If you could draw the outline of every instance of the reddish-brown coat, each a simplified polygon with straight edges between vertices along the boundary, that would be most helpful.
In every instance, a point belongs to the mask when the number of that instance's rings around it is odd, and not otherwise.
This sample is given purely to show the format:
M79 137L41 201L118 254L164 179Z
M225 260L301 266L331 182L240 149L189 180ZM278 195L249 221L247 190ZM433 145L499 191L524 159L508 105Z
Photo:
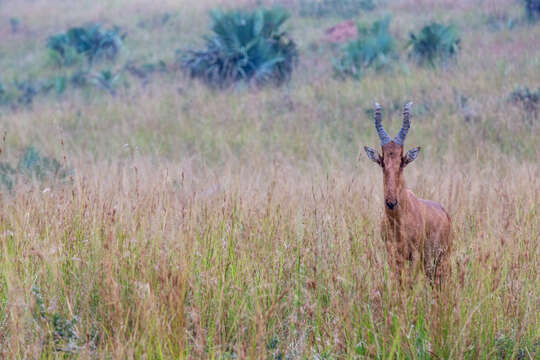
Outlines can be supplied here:
M387 204L385 208L385 216L382 223L382 233L391 263L393 269L400 275L407 261L411 261L414 264L422 264L426 274L435 283L440 284L442 279L447 275L450 269L449 257L452 247L451 236L451 219L447 213L441 205L433 201L417 198L412 191L406 188L403 173L404 168L412 159L408 161L407 156L403 157L403 147L393 141L382 146L381 166L383 170L385 202L395 203L396 199L398 204L391 210Z

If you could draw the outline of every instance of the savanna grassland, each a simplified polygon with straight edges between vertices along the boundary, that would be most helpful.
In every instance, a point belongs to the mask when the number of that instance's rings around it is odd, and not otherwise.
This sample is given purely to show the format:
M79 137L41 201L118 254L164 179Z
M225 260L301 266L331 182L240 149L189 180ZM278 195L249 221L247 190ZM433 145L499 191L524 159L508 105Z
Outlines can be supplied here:
M300 16L297 1L281 1L292 12L287 27L301 54L290 81L282 86L239 86L218 90L187 78L176 64L176 50L201 46L209 25L208 11L217 6L254 7L250 1L184 0L126 1L0 0L0 76L5 86L28 79L41 79L76 70L53 65L45 45L48 37L90 20L118 26L128 34L116 61L95 65L117 75L114 93L94 87L68 89L36 96L28 103L0 104L1 167L26 163L29 147L62 170L57 177L26 176L0 189L0 359L540 359L540 124L537 113L508 99L515 87L540 87L540 24L525 21L521 2L507 0L460 1L388 0L354 18L361 22L392 15L390 30L397 40L399 57L388 71L367 70L360 80L335 78L331 64L339 47L323 43L324 30L343 20L332 15L318 18ZM410 286L400 286L389 269L378 226L383 215L382 171L365 157L362 146L379 146L371 115L375 100L383 105L385 128L394 136L400 127L402 105L413 100L412 124L405 147L423 146L419 158L404 171L408 186L419 196L441 202L453 218L453 273L441 290L435 292L423 275L412 277ZM437 67L421 66L408 58L405 46L410 34L432 20L455 24L461 35L461 49L455 63ZM162 63L165 68L142 80L127 73L125 64Z

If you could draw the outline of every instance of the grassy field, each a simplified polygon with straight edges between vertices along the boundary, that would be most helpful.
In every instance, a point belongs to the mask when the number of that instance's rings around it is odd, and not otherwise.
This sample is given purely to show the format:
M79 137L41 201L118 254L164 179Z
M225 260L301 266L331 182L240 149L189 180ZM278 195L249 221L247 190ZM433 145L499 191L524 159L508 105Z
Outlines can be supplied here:
M372 12L363 13L355 20L368 21L390 14L401 57L389 72L369 72L359 81L335 79L331 62L336 50L321 43L325 29L342 20L331 16L315 19L298 16L298 2L281 0L293 13L287 27L299 46L300 61L289 84L277 88L213 90L186 78L174 65L176 50L200 46L209 26L208 10L218 6L254 6L254 1L181 0L135 1L0 0L0 76L4 84L74 72L51 65L45 44L49 36L90 20L119 25L128 35L117 63L98 65L120 73L116 96L93 88L36 96L31 105L0 105L1 163L17 165L28 146L57 161L65 176L17 182L12 189L2 188L0 200L0 359L540 359L540 125L539 118L507 100L516 86L540 87L540 24L526 24L520 3L508 0L458 1L385 0ZM375 100L383 104L385 128L393 135L399 130L401 106L411 99L415 103L406 147L423 146L418 159L404 171L408 185L418 196L442 202L454 221L453 273L443 289L435 292L423 276L417 276L410 286L400 287L390 272L378 227L383 215L382 171L368 160L360 148L379 144L370 113ZM440 68L418 67L402 50L409 34L433 20L457 24L463 43L456 65ZM166 62L168 72L155 74L144 84L121 69L128 62ZM10 18L19 20L17 32L10 28Z

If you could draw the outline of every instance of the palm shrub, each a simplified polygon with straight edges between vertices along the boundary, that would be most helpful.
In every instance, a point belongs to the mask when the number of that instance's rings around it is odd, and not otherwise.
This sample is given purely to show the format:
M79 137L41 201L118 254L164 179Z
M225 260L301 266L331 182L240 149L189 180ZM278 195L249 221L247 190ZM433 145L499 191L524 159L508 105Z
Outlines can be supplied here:
M423 27L418 34L411 33L407 46L411 48L410 56L415 58L421 64L428 64L433 66L438 62L445 62L454 58L459 52L461 40L457 30L454 26L448 26L434 22Z
M373 23L371 27L358 25L358 38L348 43L344 49L344 53L339 60L335 62L334 67L336 74L340 77L345 77L360 78L364 70L371 67L376 70L380 70L388 67L393 59L397 57L395 51L395 41L389 30L391 17L387 17Z
M540 0L523 0L524 5L527 16L530 21L535 21L539 19L540 19Z
M280 84L289 79L298 57L296 44L282 28L289 16L288 12L280 8L273 9L258 9L254 11L236 10L223 11L217 10L211 12L211 24L212 35L206 37L206 49L181 52L181 66L190 77L200 79L213 86L225 87L237 82L244 81L259 84L271 82L276 84Z
M50 49L52 57L60 64L69 66L77 62L79 56L85 56L90 63L99 58L105 58L111 60L115 59L121 49L123 41L126 35L121 33L119 28L115 26L111 29L105 29L99 24L92 24L81 27L75 27L71 28L65 32L49 37L47 41L47 47Z

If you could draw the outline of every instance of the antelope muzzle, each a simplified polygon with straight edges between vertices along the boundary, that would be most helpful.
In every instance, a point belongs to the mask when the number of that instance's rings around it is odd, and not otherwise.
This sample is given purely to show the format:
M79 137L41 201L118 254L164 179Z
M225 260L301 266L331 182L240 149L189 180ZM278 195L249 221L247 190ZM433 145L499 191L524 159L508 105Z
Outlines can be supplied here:
M393 200L395 201L385 200L385 203L388 209L392 210L397 207L398 203L398 201L397 199Z

